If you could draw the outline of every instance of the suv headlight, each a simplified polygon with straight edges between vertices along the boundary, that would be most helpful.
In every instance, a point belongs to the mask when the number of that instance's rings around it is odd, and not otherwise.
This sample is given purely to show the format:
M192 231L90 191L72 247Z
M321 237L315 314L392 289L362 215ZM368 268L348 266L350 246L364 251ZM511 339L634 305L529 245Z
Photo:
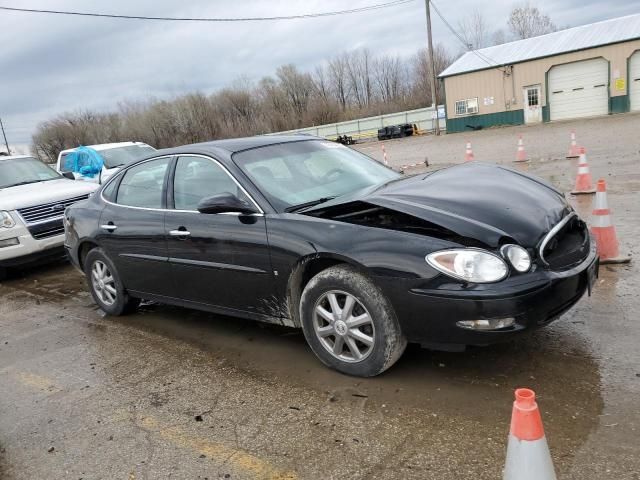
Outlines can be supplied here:
M8 211L0 211L0 228L10 228L14 227L16 223Z
M531 258L527 250L520 246L512 244L504 245L501 249L501 254L511 263L515 270L522 273L526 272L530 269L531 265Z
M506 277L508 273L508 268L506 264L499 256L484 250L472 248L465 249L454 249L438 251L430 254L425 257L428 264L445 274L454 278L474 283L488 283L500 281Z

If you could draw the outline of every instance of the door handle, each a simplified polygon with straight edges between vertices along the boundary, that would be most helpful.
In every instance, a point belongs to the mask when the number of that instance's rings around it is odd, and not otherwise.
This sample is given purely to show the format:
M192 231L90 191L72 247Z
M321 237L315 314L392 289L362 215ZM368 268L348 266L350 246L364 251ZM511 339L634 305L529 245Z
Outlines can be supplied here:
M110 224L105 224L100 226L101 229L111 232L115 231L117 228L117 226L112 223L108 223Z
M170 236L183 237L190 236L191 234L190 232L185 229L178 229L176 230L171 230L169 233Z

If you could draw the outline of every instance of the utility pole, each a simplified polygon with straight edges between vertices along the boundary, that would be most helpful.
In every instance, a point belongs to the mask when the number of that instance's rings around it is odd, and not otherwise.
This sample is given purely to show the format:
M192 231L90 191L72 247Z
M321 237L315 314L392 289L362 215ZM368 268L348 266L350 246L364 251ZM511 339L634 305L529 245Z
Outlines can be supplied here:
M2 131L2 132L8 155L11 155L11 151L10 151L3 125L1 118L0 119L0 128Z
M428 50L430 70L431 71L430 80L432 103L435 113L435 135L440 135L439 119L438 115L437 96L436 74L432 40L431 20L430 11L430 0L425 0L428 42Z

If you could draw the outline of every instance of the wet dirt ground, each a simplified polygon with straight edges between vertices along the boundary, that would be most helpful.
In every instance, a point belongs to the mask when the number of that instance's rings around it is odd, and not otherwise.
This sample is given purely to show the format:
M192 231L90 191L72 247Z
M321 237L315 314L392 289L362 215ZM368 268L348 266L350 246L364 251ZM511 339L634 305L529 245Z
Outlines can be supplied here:
M116 319L104 317L91 301L82 276L64 263L23 271L0 285L0 479L214 479L221 478L244 479L501 479L513 392L520 385L536 389L546 431L559 479L640 479L640 284L640 266L637 260L626 266L603 266L592 297L584 297L576 307L548 327L511 343L457 353L430 352L411 345L400 361L384 375L371 379L351 378L326 369L312 355L299 331L149 303L136 314ZM637 255L640 232L640 116L629 115L584 121L500 129L439 137L420 137L384 142L392 166L423 162L426 155L435 167L461 162L466 138L471 139L477 159L512 165L518 133L523 133L531 163L519 167L550 180L564 191L571 190L577 162L565 159L570 128L576 128L579 143L587 146L593 178L604 177L609 181L609 201L623 250ZM591 198L577 197L571 200L581 214L589 218ZM378 142L356 147L381 158ZM422 165L406 171L411 174L427 170Z

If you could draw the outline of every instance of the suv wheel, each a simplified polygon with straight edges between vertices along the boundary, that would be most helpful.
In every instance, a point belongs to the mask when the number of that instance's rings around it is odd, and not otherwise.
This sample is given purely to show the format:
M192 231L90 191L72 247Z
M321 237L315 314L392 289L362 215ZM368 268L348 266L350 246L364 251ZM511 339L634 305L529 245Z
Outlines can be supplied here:
M84 265L85 273L88 280L91 293L97 305L109 315L118 316L134 311L140 303L139 299L133 298L128 295L113 264L101 248L95 248L88 253Z
M378 375L394 364L403 352L407 344L406 339L402 334L392 306L376 285L368 278L349 266L339 265L322 271L310 280L302 294L300 306L300 315L305 338L316 355L324 364L343 373L366 377Z

